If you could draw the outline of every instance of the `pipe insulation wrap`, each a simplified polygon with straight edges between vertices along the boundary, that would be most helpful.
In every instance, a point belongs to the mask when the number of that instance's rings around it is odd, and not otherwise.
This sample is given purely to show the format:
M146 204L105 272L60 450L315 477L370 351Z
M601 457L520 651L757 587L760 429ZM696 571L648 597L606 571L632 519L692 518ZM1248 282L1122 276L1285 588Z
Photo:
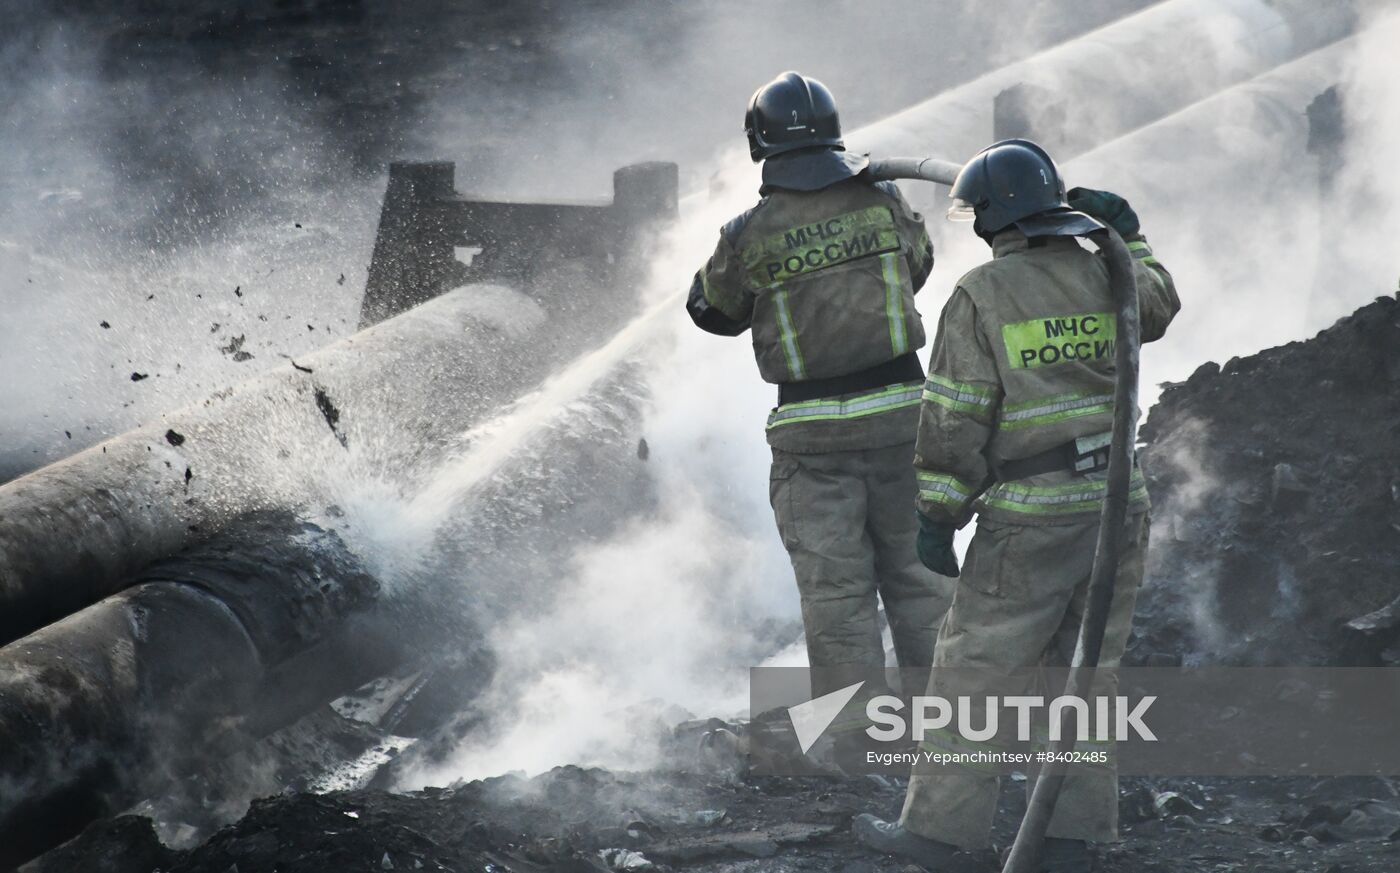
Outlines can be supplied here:
M628 309L629 299L593 301L602 294L558 293L552 310L524 294L499 286L467 286L301 359L270 370L185 409L162 415L159 420L0 487L0 645L114 592L139 569L215 533L243 512L333 500L326 487L350 474L391 479L446 451L448 442L543 380L552 370L583 352L597 331L580 330L569 310L585 297L597 304L598 316Z
M1064 100L1055 125L1067 139L1055 149L1057 154L1080 153L1351 33L1365 1L1317 3L1310 0L1169 0L1018 62L1010 64L852 133L846 143L851 151L939 155L953 160L966 159L993 140L992 110L997 94L1015 86L1028 83Z
M94 816L115 813L151 791L162 791L182 761L217 758L220 738L261 711L259 692L269 672L295 655L333 639L349 619L375 601L379 585L361 570L337 535L280 513L244 519L239 532L150 567L127 589L0 649L0 792L0 869L5 869L72 835Z
M1067 185L1106 189L1125 195L1139 212L1146 235L1183 288L1215 288L1214 306L1186 306L1151 367L1148 382L1179 378L1196 360L1181 353L1178 337L1191 337L1198 346L1220 349L1221 358L1287 342L1299 335L1316 331L1355 306L1339 289L1369 286L1390 273L1384 256L1336 215L1362 215L1344 187L1328 190L1329 179L1343 179L1359 195L1375 186L1370 177L1386 171L1381 161L1350 162L1355 155L1346 142L1351 128L1315 131L1310 126L1311 107L1335 86L1345 106L1348 78L1360 36L1326 47L1222 92L1069 161L1061 167ZM1340 138L1332 157L1314 151L1315 134ZM944 255L968 256L979 247L969 244L954 251L945 245ZM1308 301L1305 306L1278 306L1279 296Z
M845 135L846 148L855 153L932 155L963 162L995 139L994 106L999 94L1023 84L1040 89L1053 101L1037 121L1058 134L1062 141L1044 143L1061 161L1114 139L1352 33L1365 10L1379 6L1384 0L1338 0L1321 4L1311 0L1165 0L1142 11L985 74ZM752 205L751 193L757 186L757 170L746 162L736 162L716 177L709 192L697 192L682 199L682 215L711 214L717 222ZM907 193L915 207L938 213L935 193L914 188Z
M1169 203L1193 198L1181 194L1234 191L1252 178L1273 193L1282 185L1317 186L1313 173L1299 171L1306 164L1309 129L1307 106L1324 91L1344 79L1347 61L1355 52L1357 39L1353 37L1320 49L1221 92L1065 162L1065 174L1094 179L1094 184L1127 192L1144 203ZM1187 175L1170 155L1204 154L1242 157L1253 169L1249 178L1242 178L1237 160L1192 161Z

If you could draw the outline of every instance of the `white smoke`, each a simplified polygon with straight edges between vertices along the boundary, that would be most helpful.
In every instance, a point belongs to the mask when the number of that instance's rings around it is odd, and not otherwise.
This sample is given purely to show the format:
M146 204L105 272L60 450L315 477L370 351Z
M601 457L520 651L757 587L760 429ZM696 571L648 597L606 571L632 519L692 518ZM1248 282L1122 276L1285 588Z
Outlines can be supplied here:
M101 71L102 35L74 25L35 26L36 37L0 43L0 67L5 79L0 145L7 157L0 171L0 372L0 480L59 459L353 332L373 235L378 187L344 175L335 189L315 184L333 165L329 145L277 96L281 83L270 73L231 83L186 76L178 87L167 80L111 77ZM220 182L209 198L224 204L244 197L249 207L237 215L198 215L191 205L211 176ZM239 189L249 172L258 173L258 191Z
M633 745L616 741L627 726L620 707L656 696L709 714L724 713L728 655L753 651L743 633L706 634L710 621L735 614L709 611L703 591L740 595L739 628L769 614L793 616L797 598L766 500L767 450L760 434L772 391L754 376L746 342L702 335L687 322L677 301L668 321L656 324L668 352L650 365L653 405L644 428L661 469L662 513L628 528L613 542L580 550L575 565L587 604L606 603L575 623L579 603L566 596L563 613L527 617L505 629L506 651L546 657L533 682L512 671L506 681L522 704L523 727L481 745L467 744L461 757L433 775L484 776L503 759L529 770L570 759L633 766L649 760ZM1374 124L1371 108L1399 105L1390 91L1398 79L1375 68L1393 34L1380 26L1359 38L1182 111L1130 137L1065 164L1070 183L1117 190L1135 202L1157 254L1176 276L1185 309L1167 339L1144 352L1144 406L1155 398L1155 382L1183 379L1204 360L1224 361L1316 330L1392 285L1391 250L1380 244L1393 222L1379 221L1357 234L1375 246L1354 287L1336 288L1318 271L1327 258L1320 232L1316 158L1307 153L1306 105L1352 64L1365 69L1345 87L1353 125L1348 185L1371 174L1384 151L1377 138L1397 133L1391 112ZM688 221L679 235L685 256L666 264L658 283L677 291L709 252L719 221L744 206L744 183L725 179L725 206ZM929 320L961 273L987 257L983 242L942 232L946 243L920 304ZM634 602L639 578L661 580L648 593L645 632L622 635L643 644L674 637L698 647L640 645L641 662L630 645L616 646L609 633ZM561 697L567 697L569 715L544 728ZM1199 501L1215 486L1203 475L1192 480ZM688 684L655 683L656 675L689 677ZM1234 44L1222 33L1214 50L1227 56ZM1197 625L1209 631L1212 617L1201 613ZM741 153L730 152L728 167L743 162ZM1091 101L1094 95L1072 93L1068 98Z
M1329 265L1342 265L1347 271L1339 276L1322 276L1317 291L1319 302L1310 329L1322 326L1352 310L1357 303L1382 293L1395 291L1400 274L1400 254L1393 242L1400 229L1400 175L1394 171L1394 157L1400 150L1400 68L1400 61L1394 49L1400 39L1400 10L1377 11L1357 41L1356 50L1348 62L1343 87L1344 106L1348 135L1345 166L1336 201L1322 204L1316 222L1328 248Z
M685 221L654 259L644 305L661 307L646 324L648 405L640 429L648 441L656 505L602 542L579 543L555 564L554 598L538 611L501 611L486 632L503 665L487 699L505 717L442 769L417 776L432 781L568 762L634 764L648 760L617 712L652 698L677 703L699 714L733 714L744 709L742 670L793 640L763 635L773 621L795 627L797 593L768 508L764 418L773 396L754 371L746 341L704 336L687 321L679 297L713 246L719 225L754 200L753 174L739 141L738 116L750 89L790 65L824 78L844 103L849 128L889 112L1143 3L1100 1L1069 15L1061 4L1036 4L1030 18L991 13L973 0L924 5L890 0L836 22L804 18L810 4L784 3L762 12L745 3L690 13L692 29L654 33L649 19L623 28L611 19L571 42L561 88L546 77L496 114L458 112L448 88L422 138L436 157L461 157L461 188L547 199L600 193L611 170L630 160L682 156L689 187L703 187L722 168L724 187L717 197L688 205ZM272 221L232 224L216 243L170 255L58 257L39 246L47 224L5 238L0 370L6 373L0 443L29 449L40 462L73 449L246 375L243 370L318 346L350 328L364 276L379 190L353 186L334 195L292 186ZM1177 276L1186 309L1168 339L1145 353L1144 383L1182 378L1204 359L1224 360L1316 329L1394 284L1395 179L1383 166L1400 147L1395 46L1400 29L1394 16L1376 23L1346 57L1351 158L1337 209L1319 212L1311 165L1299 141L1257 136L1251 115L1203 115L1203 140L1154 140L1149 129L1133 159L1115 164L1109 149L1065 164L1070 183L1118 189L1136 204L1157 252ZM447 511L493 472L540 462L528 445L535 430L558 423L528 398L468 441L497 447L484 475L466 454L456 472L421 476L433 493L351 471L337 488L384 575L413 575L434 545ZM84 110L98 105L106 87L76 53L56 47L45 56L47 73L22 80L15 106L38 126L70 123L74 96ZM120 186L84 144L60 153L73 165L31 198L48 206L114 200ZM960 274L987 256L982 242L941 227L941 209L927 215L945 244L919 305L930 323ZM1355 273L1355 286L1318 282L1319 244L1331 221L1348 232L1324 235ZM608 371L603 361L559 378L584 403ZM50 171L34 137L10 127L4 142ZM490 58L470 58L464 91L490 80ZM256 358L240 363L218 349L241 334ZM481 598L508 603L513 579L497 579ZM210 112L205 158L217 161L218 113ZM1243 50L1223 30L1212 51ZM491 441L492 432L519 435L519 447ZM1122 87L1151 92L1153 81L1126 81ZM228 109L238 101L213 95L209 105ZM1092 106L1096 94L1063 95ZM268 118L294 114L272 104ZM133 384L128 369L151 377Z

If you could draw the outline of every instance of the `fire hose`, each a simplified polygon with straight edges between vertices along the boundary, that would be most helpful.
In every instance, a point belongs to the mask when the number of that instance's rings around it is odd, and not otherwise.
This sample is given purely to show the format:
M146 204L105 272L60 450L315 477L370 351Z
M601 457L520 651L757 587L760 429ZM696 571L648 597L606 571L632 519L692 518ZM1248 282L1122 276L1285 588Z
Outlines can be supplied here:
M1090 686L1100 658L1102 644L1113 597L1124 532L1136 440L1140 328L1138 299L1132 255L1119 235L1109 227L1086 234L1107 260L1110 284L1116 307L1118 337L1115 347L1114 417L1107 475L1107 482L1084 612L1064 691L1068 697L1080 697ZM1062 723L1057 739L1050 743L1049 762L1042 768L1032 790L1027 808L1002 873L1033 873L1037 868L1050 821L1065 779L1065 762L1074 748L1075 734ZM883 180L906 178L951 185L962 167L938 159L894 158L871 161L867 172L873 178Z

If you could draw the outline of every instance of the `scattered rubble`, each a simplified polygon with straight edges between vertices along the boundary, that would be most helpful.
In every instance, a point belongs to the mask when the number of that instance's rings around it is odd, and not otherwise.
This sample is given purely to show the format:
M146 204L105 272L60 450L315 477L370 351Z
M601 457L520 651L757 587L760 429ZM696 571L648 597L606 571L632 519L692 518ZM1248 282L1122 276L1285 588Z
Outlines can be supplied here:
M314 391L314 397L316 405L333 434L343 447L348 447L348 439L345 433L340 429L339 425L341 414L340 410L323 387L317 386Z
M226 355L231 355L233 360L240 363L252 359L254 356L250 353L243 350L243 347L246 340L246 335L241 334L237 336L230 338L228 344L219 348L220 352Z
M226 873L230 869L292 873L394 870L602 873L609 871L694 871L698 873L791 873L798 871L842 871L846 873L920 873L920 868L860 849L848 836L850 817L866 810L887 817L897 816L905 787L902 779L798 777L727 778L694 771L619 773L563 766L533 779L506 776L402 795L373 790L278 796L255 802L244 819L191 850L161 848L147 820L126 815L94 826L75 841L28 867L25 873L95 870L105 873ZM1099 848L1099 873L1159 873L1209 870L1263 873L1392 871L1400 866L1400 804L1381 780L1134 780L1125 780L1122 810L1123 842ZM1012 825L1023 811L1024 781L1005 780L995 841L1009 846ZM697 821L697 809L725 807L723 822ZM83 866L97 857L107 866Z
M906 866L889 859L871 858L847 838L850 816L868 808L887 809L903 787L860 779L848 786L822 779L725 780L688 772L627 774L563 766L533 779L507 776L403 795L373 790L278 796L255 802L244 819L191 850L152 855L158 846L146 820L128 816L95 825L77 840L32 865L25 873L52 873L82 868L82 859L100 855L111 860L111 873L149 873L153 866L170 873L224 873L230 868L300 873L342 870L512 871L516 873L696 870L842 870L852 863L868 873L895 873ZM697 810L725 807L727 820L707 823L694 819Z
M1349 621L1346 625L1347 629L1368 634L1380 633L1392 630L1400 625L1400 597L1376 611Z

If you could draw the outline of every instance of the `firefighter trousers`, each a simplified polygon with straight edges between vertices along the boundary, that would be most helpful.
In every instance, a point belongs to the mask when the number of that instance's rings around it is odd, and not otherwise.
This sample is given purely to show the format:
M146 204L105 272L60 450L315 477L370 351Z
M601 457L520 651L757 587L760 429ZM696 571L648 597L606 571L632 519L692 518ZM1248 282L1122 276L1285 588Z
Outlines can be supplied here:
M770 479L770 498L779 530L793 566L800 595L809 662L813 670L813 695L821 695L865 678L884 682L885 655L878 618L878 601L883 602L898 665L905 668L931 665L936 631L951 598L953 580L928 571L917 559L913 441L891 447L823 453L794 453L774 448Z
M947 615L938 635L928 689L929 696L983 700L989 695L1024 694L1037 689L1006 687L1021 681L1031 666L1068 666L1076 644L1095 549L1098 521L1060 525L1030 526L981 522L971 544ZM993 767L948 765L930 768L914 767L900 822L917 835L975 850L989 845L1000 780ZM1051 837L1109 842L1117 838L1118 790L1111 742L1092 744L1108 754L1102 765L1076 765L1070 768L1047 833ZM1127 643L1137 592L1141 583L1148 538L1148 514L1129 515L1100 661L1101 668L1116 668ZM1096 673L1093 694L1116 695L1116 677L1111 673ZM938 736L926 737L924 747L946 752L948 745Z

